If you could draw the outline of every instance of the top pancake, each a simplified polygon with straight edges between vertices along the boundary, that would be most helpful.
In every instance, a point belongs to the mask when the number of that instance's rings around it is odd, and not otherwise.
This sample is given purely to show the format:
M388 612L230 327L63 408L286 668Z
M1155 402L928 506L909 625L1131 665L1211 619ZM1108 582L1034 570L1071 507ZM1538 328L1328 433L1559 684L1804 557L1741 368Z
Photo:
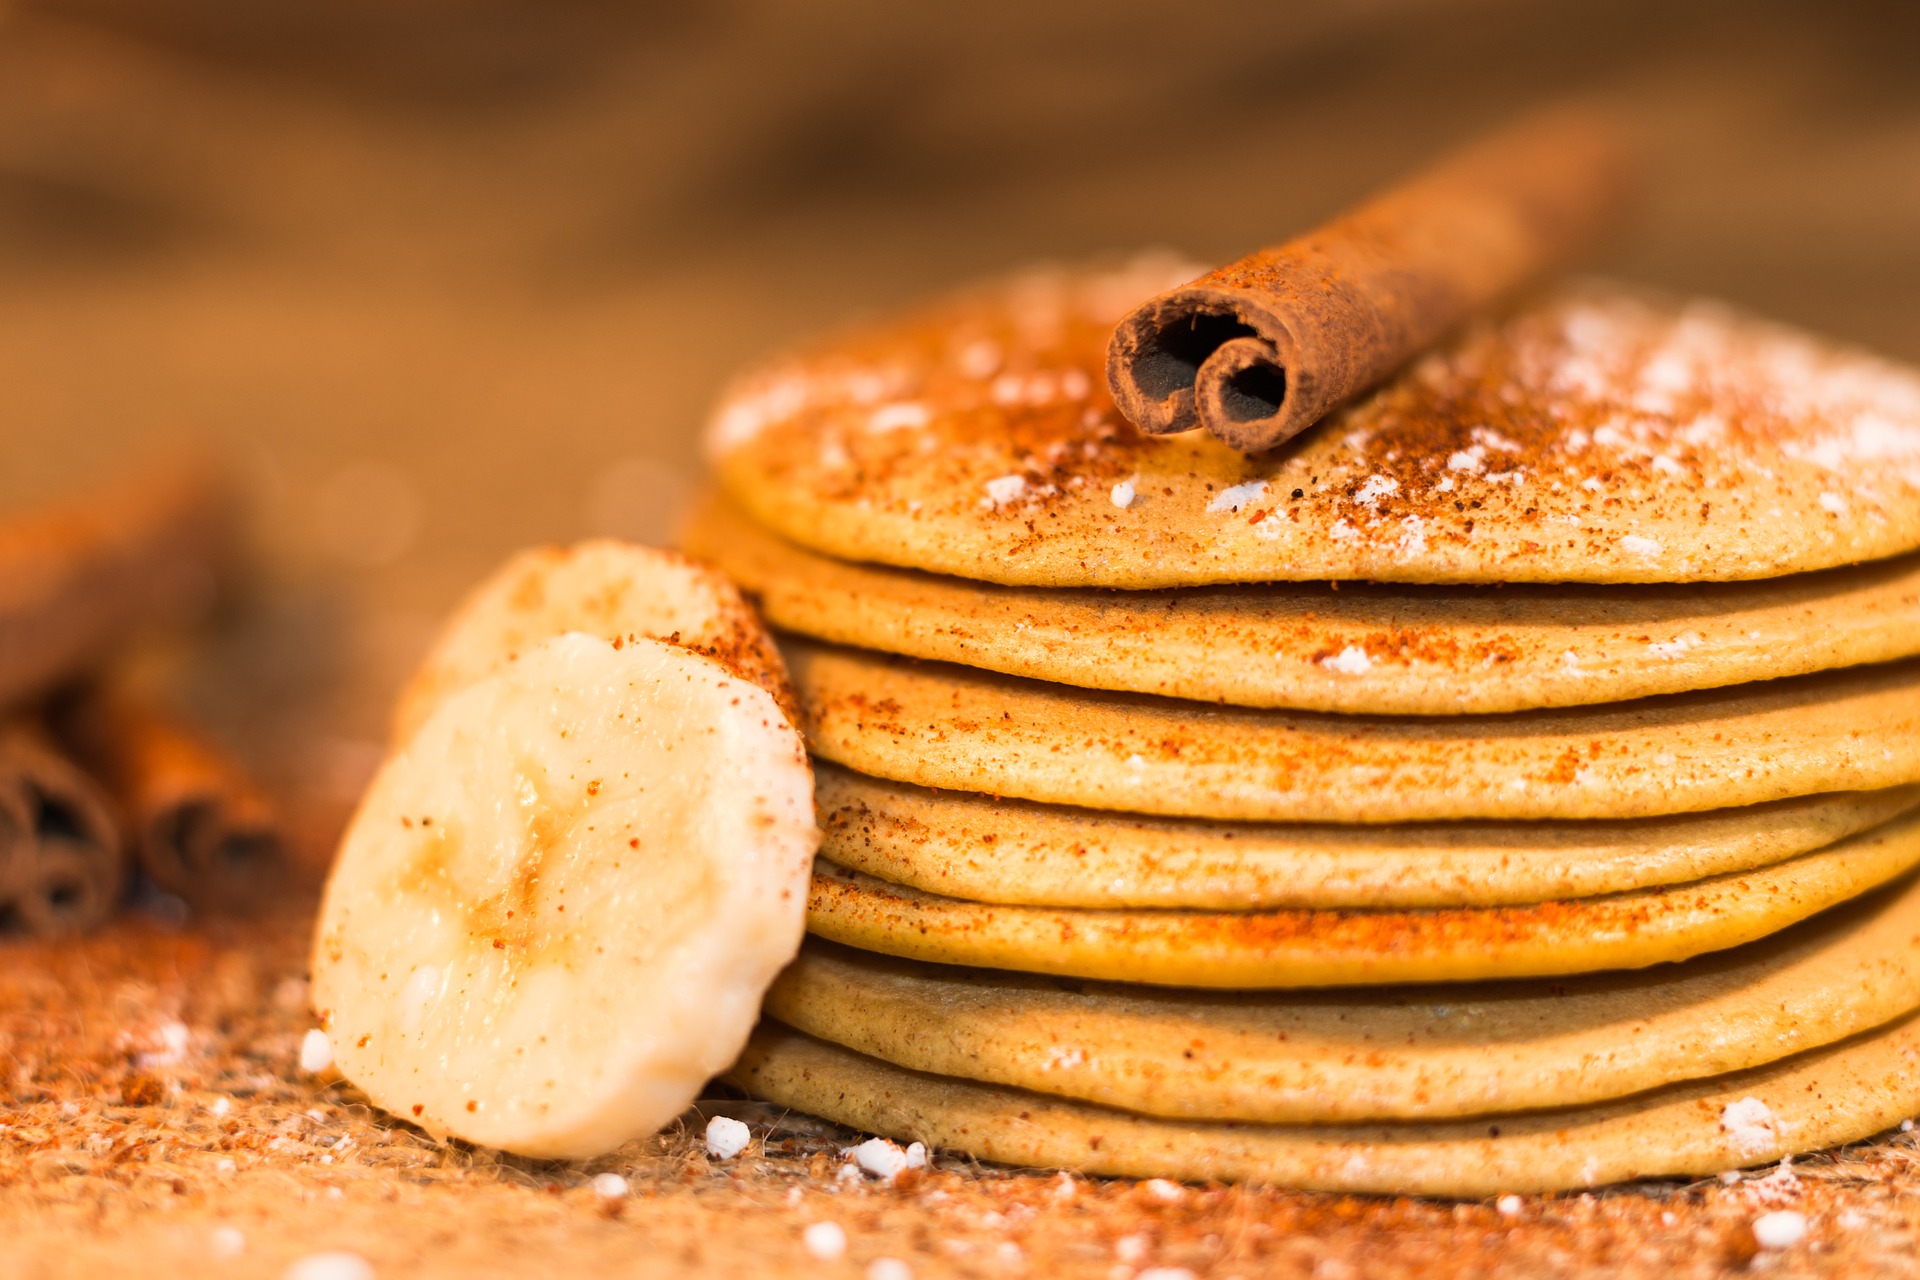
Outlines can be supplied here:
M1889 556L1920 547L1920 375L1705 303L1682 304L1595 283L1569 287L1497 321L1482 322L1368 396L1276 450L1247 457L1202 432L1147 438L1120 418L1104 388L1104 354L1112 326L1134 303L1197 272L1191 265L1157 263L1117 270L1033 273L831 341L748 374L721 404L708 434L721 486L752 516L794 541L832 555L1015 585L1147 588L1285 580L1358 579L1403 583L1714 581L1763 578Z

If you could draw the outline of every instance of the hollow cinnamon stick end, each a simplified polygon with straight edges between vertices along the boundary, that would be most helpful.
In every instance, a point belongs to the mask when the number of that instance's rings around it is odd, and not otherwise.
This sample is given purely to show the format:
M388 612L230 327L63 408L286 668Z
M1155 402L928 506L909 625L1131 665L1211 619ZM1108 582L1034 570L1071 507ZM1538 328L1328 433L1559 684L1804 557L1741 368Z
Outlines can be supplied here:
M1296 379L1280 361L1271 342L1255 337L1240 337L1221 344L1199 369L1194 395L1199 421L1221 440L1239 451L1252 453L1274 448L1305 430L1319 418L1321 406L1305 389L1293 385Z
M1289 371L1297 353L1292 331L1257 292L1220 279L1238 268L1227 268L1149 300L1117 325L1108 353L1108 380L1118 409L1148 434L1163 434L1205 427L1236 448L1251 451L1272 447L1309 426L1314 415L1303 412Z
M158 886L185 899L195 910L219 914L243 912L261 905L286 889L290 873L284 837L275 813L257 795L212 790L203 795L184 796L147 814L138 836L141 866Z
M37 725L16 722L0 728L0 934L22 933L42 940L82 933L100 924L116 907L127 878L127 854L115 809L96 783L49 743Z
M1207 353L1198 346L1207 339L1195 332L1199 318L1190 301L1177 290L1144 303L1116 327L1107 352L1107 380L1117 409L1142 432L1155 435L1183 432L1201 426L1194 395L1198 370Z

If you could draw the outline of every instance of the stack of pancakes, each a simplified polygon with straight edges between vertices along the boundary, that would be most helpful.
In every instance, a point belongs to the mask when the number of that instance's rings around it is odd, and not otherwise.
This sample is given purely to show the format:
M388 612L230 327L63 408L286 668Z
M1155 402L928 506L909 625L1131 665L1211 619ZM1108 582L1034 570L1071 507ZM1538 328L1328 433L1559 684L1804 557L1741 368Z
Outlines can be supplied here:
M805 953L778 983L735 1080L757 1095L864 1129L1012 1163L1181 1179L1255 1179L1338 1190L1474 1195L1719 1171L1870 1136L1920 1103L1920 610L1920 376L1723 310L1592 283L1567 287L1475 328L1279 451L1246 457L1201 433L1147 438L1116 415L1103 384L1112 324L1143 297L1197 273L1185 264L1135 263L1117 269L1034 273L820 345L747 376L710 431L720 487L688 529L687 548L727 569L780 627L817 765L823 844Z

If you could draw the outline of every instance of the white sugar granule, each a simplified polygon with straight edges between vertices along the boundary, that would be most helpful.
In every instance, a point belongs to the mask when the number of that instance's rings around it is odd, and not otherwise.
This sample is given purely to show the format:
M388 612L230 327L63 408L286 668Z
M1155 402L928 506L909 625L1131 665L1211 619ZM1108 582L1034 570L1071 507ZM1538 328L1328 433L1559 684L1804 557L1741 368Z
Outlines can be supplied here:
M1124 510L1130 508L1135 499L1136 493L1135 485L1129 481L1121 481L1112 486L1110 497L1114 506Z
M246 1241L242 1232L231 1226L223 1226L215 1229L210 1236L210 1245L213 1255L218 1258L231 1258L239 1256L245 1251Z
M590 1186L596 1196L605 1200L616 1200L625 1198L630 1192L630 1185L624 1176L611 1172L602 1172L591 1179Z
M1764 1250L1781 1250L1789 1248L1802 1241L1807 1234L1808 1224L1804 1214L1793 1210L1780 1210L1765 1214L1754 1221L1752 1230L1757 1244Z
M705 1145L710 1156L722 1160L729 1160L739 1155L751 1142L751 1131L747 1125L733 1118L716 1115L710 1119L705 1131Z
M1394 551L1403 560L1426 552L1428 545L1425 531L1425 522L1422 517L1415 515L1408 515L1401 520L1402 533L1396 541Z
M1773 1171L1764 1177L1747 1180L1742 1190L1755 1206L1772 1208L1788 1206L1803 1192L1803 1186L1792 1166L1791 1157L1785 1157Z
M1626 534L1619 539L1619 547L1628 553L1644 557L1658 556L1662 550L1662 545L1658 540L1634 534Z
M1136 1264L1145 1259L1149 1251L1151 1242L1145 1234L1132 1234L1116 1240L1113 1247L1115 1258L1122 1263Z
M1342 649L1339 654L1320 659L1320 665L1329 670L1344 674L1357 676L1366 674L1371 668L1373 664L1364 647L1350 645Z
M1182 1267L1150 1267L1136 1273L1134 1280L1197 1280L1195 1271Z
M1752 1097L1744 1097L1726 1106L1721 1113L1720 1125L1727 1133L1735 1150L1742 1155L1754 1155L1766 1150L1774 1143L1777 1132L1775 1118L1769 1108L1760 1100Z
M1704 638L1698 632L1689 631L1669 641L1651 643L1648 648L1652 653L1665 658L1676 658L1704 643Z
M1154 1178L1141 1183L1141 1190L1154 1199L1169 1203L1178 1202L1185 1197L1185 1188L1179 1184L1165 1178Z
M990 340L981 340L970 344L960 351L957 360L958 366L963 374L976 380L983 380L993 375L1001 366L1002 354L1000 347Z
M1208 513L1237 512L1266 492L1269 486L1265 480L1253 480L1224 489L1209 501L1205 509Z
M882 1257L874 1260L870 1263L865 1272L866 1280L912 1280L912 1271L908 1264L898 1258Z
M299 1069L306 1074L317 1074L325 1071L333 1064L333 1051L327 1034L316 1027L308 1031L302 1040L299 1052Z
M829 1221L811 1223L803 1230L801 1238L804 1250L814 1258L821 1261L835 1261L843 1257L847 1249L847 1239L845 1231L839 1224Z
M1359 504L1377 507L1382 500L1398 492L1400 486L1396 480L1382 475L1375 475L1367 478L1356 493L1353 500Z
M1496 1203L1497 1212L1508 1218L1519 1216L1523 1210L1524 1202L1520 1196L1515 1194L1508 1194L1500 1197Z
M327 1251L307 1255L295 1261L283 1272L283 1280L375 1280L376 1272L368 1262L357 1254L345 1251Z
M141 1064L149 1066L163 1066L178 1062L184 1058L190 1045L190 1031L185 1025L177 1021L170 1021L160 1025L154 1033L161 1046L157 1052L141 1055Z
M915 402L897 402L879 406L869 416L867 425L870 431L877 433L925 426L930 420L931 415L926 405Z
M1024 477L1018 474L1011 474L988 481L985 485L985 504L997 508L1018 499L1027 491L1027 482Z
M1822 509L1835 516L1845 515L1847 511L1847 505L1844 499L1837 494L1830 492L1823 492L1818 495L1817 501Z
M890 1181L909 1166L908 1158L905 1152L895 1144L883 1138L876 1137L868 1140L851 1149L851 1154L859 1168L873 1176Z

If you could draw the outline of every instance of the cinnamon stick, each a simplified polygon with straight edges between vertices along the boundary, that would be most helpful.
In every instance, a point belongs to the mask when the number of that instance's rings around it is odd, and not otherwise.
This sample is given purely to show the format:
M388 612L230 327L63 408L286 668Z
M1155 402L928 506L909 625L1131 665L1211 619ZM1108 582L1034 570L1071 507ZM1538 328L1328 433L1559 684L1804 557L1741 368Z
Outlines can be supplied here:
M17 719L0 726L0 931L47 938L83 932L102 922L115 908L128 875L126 852L113 808L102 788L55 747L37 721Z
M1372 385L1478 310L1575 258L1623 215L1633 186L1629 151L1605 117L1564 109L1529 121L1454 155L1295 240L1258 252L1148 301L1119 323L1108 350L1108 379L1117 407L1144 432L1161 435L1202 426L1234 447L1250 453L1279 445Z
M117 690L86 693L61 713L56 724L78 759L100 778L124 815L137 865L155 885L201 910L238 911L258 904L284 884L288 863L277 809L236 760L166 709L129 692Z
M233 494L212 470L183 464L0 521L0 707L18 705L79 677L142 626L188 620L210 600L233 557Z

